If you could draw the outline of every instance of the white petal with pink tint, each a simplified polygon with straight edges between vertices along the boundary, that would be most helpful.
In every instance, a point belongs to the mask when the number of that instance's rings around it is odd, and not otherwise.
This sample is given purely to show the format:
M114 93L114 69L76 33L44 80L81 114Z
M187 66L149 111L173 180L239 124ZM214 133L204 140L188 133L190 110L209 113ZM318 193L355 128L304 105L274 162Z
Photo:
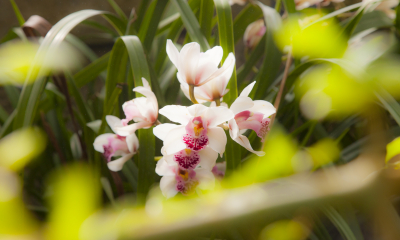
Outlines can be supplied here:
M223 129L219 127L214 127L212 128L208 128L208 133L207 133L209 140L209 147L210 147L222 156L225 150L227 139L226 135Z
M190 114L187 108L187 107L176 105L168 105L159 110L159 112L160 114L165 116L166 117L170 120L184 125L185 124L187 124L192 116Z
M248 97L248 96L252 90L256 82L254 80L253 82L243 89L240 95L242 97Z
M110 127L113 132L116 132L115 129L116 128L124 126L122 124L122 120L117 117L111 115L107 115L106 117L106 121Z
M185 126L180 125L182 126L170 130L165 138L164 143L164 147L166 154L170 155L182 150L186 148L186 144L182 141L183 137L186 133Z
M142 128L148 128L152 126L152 124L148 122L144 121L142 122L134 123L126 126L116 127L113 129L115 133L121 136L128 136L132 134L134 134L135 131Z
M115 134L107 133L105 134L99 135L95 140L93 144L95 150L101 153L104 153L104 149L103 146L107 144L108 144L109 140L108 139L115 136Z
M207 121L208 125L208 127L215 127L225 122L226 122L234 117L234 114L228 108L221 106L217 107L209 107L207 112L205 114L205 120Z
M233 140L245 148L249 151L256 154L256 155L261 156L265 155L266 154L262 151L257 151L253 150L247 137L241 134L240 134L238 126L236 123L237 122L233 119L229 121L229 123L230 135Z
M209 147L206 147L205 149L198 152L198 153L200 157L200 161L199 166L204 169L209 169L207 170L211 171L215 164L218 157L218 153Z
M204 112L208 110L209 109L205 106L201 104L195 104L189 107L187 107L187 109L190 115L195 117L197 116L201 116Z
M167 41L167 43L166 50L167 54L171 61L176 67L178 66L179 56L179 52L177 48L175 46L169 38Z
M134 154L126 154L128 155L123 155L122 157L112 161L108 162L107 165L110 170L116 172L122 170L124 163L131 159L132 158Z
M139 147L139 141L136 135L134 134L132 134L126 137L126 141L128 148L131 153L136 153L138 151Z
M157 126L153 128L153 134L158 138L163 141L166 137L169 131L170 131L175 128L180 127L180 125L173 124L169 123L165 123L163 124L157 125Z
M259 112L264 114L264 118L267 117L268 117L276 113L276 110L274 106L269 102L262 100L256 100L252 102L254 102L254 106L253 107L249 109L249 111L254 112Z
M162 191L162 193L166 198L170 198L176 195L179 192L176 190L176 186L177 182L175 178L175 176L163 176L160 181L160 187Z
M251 98L242 96L239 96L232 104L230 108L230 109L235 115L241 112L249 109L254 106L253 100Z

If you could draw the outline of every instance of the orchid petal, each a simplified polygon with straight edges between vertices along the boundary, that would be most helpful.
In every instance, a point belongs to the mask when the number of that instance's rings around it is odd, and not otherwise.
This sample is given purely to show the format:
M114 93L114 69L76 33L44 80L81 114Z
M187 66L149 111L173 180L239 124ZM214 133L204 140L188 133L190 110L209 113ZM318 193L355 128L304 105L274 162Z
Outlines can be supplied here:
M249 111L254 112L259 112L264 114L264 118L272 115L277 112L275 108L270 102L262 100L256 100L252 102L254 102L254 106L253 107L249 109Z
M233 118L234 118L234 113L233 115L232 111L225 107L221 106L217 107L210 107L208 108L206 113L205 114L205 120L207 121L208 127L215 127Z
M200 45L195 42L185 44L182 48L179 55L179 62L178 71L182 73L185 78L187 83L190 84L194 84L196 69L200 53Z
M251 98L247 97L239 96L232 104L230 108L230 109L235 115L243 111L244 111L248 110L254 106L253 100Z
M169 131L170 131L175 128L179 127L182 125L178 125L169 123L165 123L163 124L157 125L157 126L153 128L153 134L158 138L163 141L166 137Z
M135 131L142 128L147 128L152 126L152 123L146 122L147 121L143 121L141 122L140 122L132 124L125 126L118 127L114 127L113 131L117 134L121 136L128 136L132 134L134 134Z
M105 133L107 134L102 134L96 137L93 144L95 150L101 153L104 153L104 148L103 146L108 144L109 142L109 138L111 138L115 137L115 134L109 133Z
M179 55L179 51L178 50L169 38L167 41L166 51L168 56L173 64L178 68Z
M107 165L110 170L115 172L120 171L123 167L124 163L128 161L134 154L127 154L118 159L108 162Z
M225 133L223 129L219 127L213 127L207 129L207 135L209 139L209 146L218 153L222 156L225 150L225 147L227 142L227 138Z
M198 152L198 153L200 157L200 161L199 166L200 164L201 168L207 169L211 171L215 164L218 157L218 153L211 148L210 147L206 147L205 149Z
M136 135L134 133L126 137L126 141L128 148L131 153L136 153L139 147L139 141Z
M187 107L176 105L168 105L159 110L159 112L160 114L165 116L166 117L170 120L174 122L181 123L179 124L185 125L188 123L192 116L190 115L188 110Z
M245 148L249 151L259 156L261 156L265 155L265 152L261 151L257 151L253 150L249 141L247 137L243 135L238 135L238 137L233 139L236 142Z
M165 176L161 178L160 183L160 188L162 192L162 193L166 198L170 198L176 195L178 192L176 189L176 181L175 176Z
M107 115L106 118L106 120L112 131L116 133L115 128L120 127L124 126L123 125L121 119L120 119L117 117L111 115Z
M243 89L240 95L242 97L248 97L248 96L252 90L256 82L254 80L253 82Z
M164 148L167 155L173 154L186 148L186 144L182 141L183 139L184 134L186 134L185 126L179 126L169 131L164 141Z
M205 106L201 104L195 104L187 108L188 112L192 115L190 116L198 117L196 116L200 116L206 111L207 111L208 108Z
M170 166L165 160L165 158L161 158L157 163L156 166L156 170L155 170L158 175L163 176L174 176L175 174L173 170L173 166ZM177 165L178 164L175 164L175 168Z
M232 120L229 120L228 124L229 128L229 132L232 139L234 139L238 137L239 133L239 128L237 124L235 119L230 119Z
M235 58L233 54L234 53L229 53L229 54L224 63L223 66L216 71L206 79L199 83L198 82L198 86L200 86L214 79L219 76L224 74L227 72L233 71L233 68L235 64Z

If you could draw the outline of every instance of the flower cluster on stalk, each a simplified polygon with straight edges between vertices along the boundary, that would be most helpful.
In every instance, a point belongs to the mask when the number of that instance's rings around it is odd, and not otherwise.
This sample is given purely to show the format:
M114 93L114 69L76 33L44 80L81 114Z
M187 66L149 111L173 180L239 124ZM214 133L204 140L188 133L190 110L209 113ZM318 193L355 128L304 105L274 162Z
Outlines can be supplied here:
M122 169L124 163L130 159L138 151L139 142L135 134L136 130L154 126L160 113L174 123L159 124L153 128L153 134L164 142L161 151L163 156L156 165L156 173L161 176L160 187L164 195L168 198L180 193L187 196L199 189L213 188L215 179L221 179L224 174L224 163L216 163L218 155L223 156L227 140L225 130L229 130L230 137L249 151L261 156L265 153L254 150L244 132L249 129L255 131L258 137L263 141L269 129L270 121L269 116L275 113L275 109L269 102L260 100L253 101L249 96L255 82L248 85L231 105L230 108L221 100L228 91L227 86L235 66L235 58L233 53L229 53L222 66L218 67L223 57L223 51L221 47L217 46L205 52L200 52L200 46L197 42L188 43L179 51L169 39L167 45L167 53L171 61L177 69L177 76L183 92L194 104L190 106L168 105L159 110L157 100L147 81L143 78L143 86L137 87L132 90L143 95L123 104L122 108L126 119L120 119L114 116L107 116L106 120L114 134L109 133L98 136L94 143L95 149L103 154L108 163L109 170L118 171ZM111 158L117 156L122 156L115 160Z
M269 116L275 113L275 108L267 101L254 101L248 96L254 86L255 82L246 87L229 109L222 101L223 96L228 92L227 86L235 66L235 57L231 52L222 66L218 68L223 56L223 51L221 47L217 46L205 52L200 52L200 44L193 42L187 44L179 51L169 39L167 45L167 53L171 61L177 69L177 77L184 93L194 104L188 107L176 105L167 105L158 112L176 124L166 123L156 126L153 131L156 136L164 142L162 150L163 158L158 161L156 171L162 178L160 182L161 190L166 197L172 197L179 192L185 195L193 193L197 189L213 188L215 179L224 176L223 163L215 164L219 154L222 158L227 141L225 130L229 129L231 138L250 151L260 156L265 153L261 151L254 151L248 139L243 133L248 129L254 130L262 140L269 129ZM201 103L212 102L208 107Z

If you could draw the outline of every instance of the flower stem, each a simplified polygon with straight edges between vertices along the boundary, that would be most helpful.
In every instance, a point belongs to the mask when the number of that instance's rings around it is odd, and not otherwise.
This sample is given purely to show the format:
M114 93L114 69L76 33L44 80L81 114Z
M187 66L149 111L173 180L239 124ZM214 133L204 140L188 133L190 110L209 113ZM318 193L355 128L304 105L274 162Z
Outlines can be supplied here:
M190 84L189 85L189 95L191 100L194 104L198 104L197 100L195 98L194 94L194 90L195 86Z
M220 99L214 99L214 100L216 104L216 106L220 106L221 102L220 103Z

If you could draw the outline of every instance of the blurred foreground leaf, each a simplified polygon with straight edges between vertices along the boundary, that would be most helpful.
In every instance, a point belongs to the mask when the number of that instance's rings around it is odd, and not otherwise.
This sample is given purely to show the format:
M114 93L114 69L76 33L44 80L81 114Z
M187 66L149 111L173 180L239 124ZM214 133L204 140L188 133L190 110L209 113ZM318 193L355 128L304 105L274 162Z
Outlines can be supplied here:
M31 160L37 156L45 149L46 143L46 138L43 132L36 128L28 128L13 132L6 137L0 141L0 166L7 168L14 171L17 171L21 169Z

